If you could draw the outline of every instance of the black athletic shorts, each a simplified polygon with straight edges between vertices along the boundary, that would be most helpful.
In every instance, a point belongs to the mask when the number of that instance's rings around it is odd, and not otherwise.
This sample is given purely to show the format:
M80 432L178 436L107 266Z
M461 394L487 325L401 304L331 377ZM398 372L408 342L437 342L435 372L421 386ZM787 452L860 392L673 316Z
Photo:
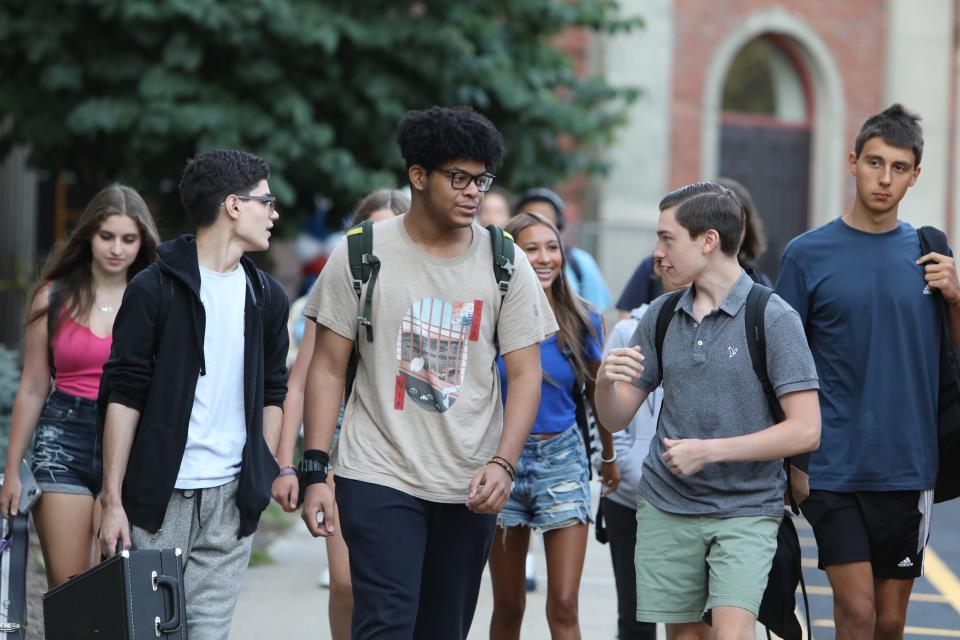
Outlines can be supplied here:
M922 575L923 552L929 536L929 522L932 505L932 491L855 492L847 493L812 490L809 497L801 504L801 510L813 529L819 552L819 568L823 569L827 566L865 561L871 563L874 577L884 579L912 579Z

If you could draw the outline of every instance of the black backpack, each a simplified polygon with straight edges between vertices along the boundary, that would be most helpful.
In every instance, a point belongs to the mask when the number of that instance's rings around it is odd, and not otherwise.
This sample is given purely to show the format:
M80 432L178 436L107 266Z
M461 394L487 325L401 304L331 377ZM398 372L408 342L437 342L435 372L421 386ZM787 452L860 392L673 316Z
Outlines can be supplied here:
M801 640L802 629L795 615L795 596L798 583L801 587L808 632L812 635L808 601L802 570L799 538L791 516L785 515L781 520L777 538L777 548L757 618L767 629L768 638L771 630L785 640ZM781 422L785 417L768 376L766 364L765 310L773 290L754 282L747 298L744 322L748 347L754 372L760 382L775 422ZM809 493L809 453L784 459L787 483L785 501L796 516L800 513L798 505ZM669 294L657 317L655 340L659 370L662 380L663 366L663 345L667 330L684 289Z
M373 253L373 221L367 220L347 231L348 257L354 291L362 305L358 320L364 331L368 342L373 342L372 298L381 265L380 259ZM497 282L501 299L506 295L515 266L515 246L512 236L497 226L491 224L486 227L491 237L494 276ZM359 340L356 340L347 368L344 393L346 399L350 396L355 378L359 359ZM363 284L367 284L366 294L363 291Z
M960 444L960 355L951 335L947 306L939 292L933 291L941 318L941 336L938 407L938 442L939 462L937 478L934 493L934 501L938 503L956 498L960 495ZM927 226L918 230L922 256L932 252L949 255L947 239L944 233L936 228Z

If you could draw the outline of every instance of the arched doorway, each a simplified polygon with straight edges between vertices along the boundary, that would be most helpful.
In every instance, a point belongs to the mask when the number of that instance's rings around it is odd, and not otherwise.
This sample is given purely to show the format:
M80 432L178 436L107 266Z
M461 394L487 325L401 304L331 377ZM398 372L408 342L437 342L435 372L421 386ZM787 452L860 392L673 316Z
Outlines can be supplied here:
M750 41L737 52L723 80L719 135L719 158L718 175L735 179L747 187L762 218L767 237L767 250L760 260L760 268L773 279L776 275L780 256L787 242L809 228L810 165L814 107L811 83L803 62L790 39L781 35L764 34Z

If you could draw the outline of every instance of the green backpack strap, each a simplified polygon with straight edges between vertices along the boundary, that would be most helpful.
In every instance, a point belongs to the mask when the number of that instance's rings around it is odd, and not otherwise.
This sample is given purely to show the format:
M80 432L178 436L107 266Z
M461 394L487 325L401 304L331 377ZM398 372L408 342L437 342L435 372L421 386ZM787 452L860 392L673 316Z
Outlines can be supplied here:
M515 246L513 236L496 225L490 224L486 228L490 234L492 246L494 276L498 284L501 299L507 294L509 283L515 269Z
M368 342L373 342L372 319L372 296L380 267L380 259L373 254L373 224L369 219L349 230L347 234L349 266L352 274L353 286L359 300L363 298L362 312L358 318L360 324L365 327ZM368 283L366 295L362 295L364 283Z

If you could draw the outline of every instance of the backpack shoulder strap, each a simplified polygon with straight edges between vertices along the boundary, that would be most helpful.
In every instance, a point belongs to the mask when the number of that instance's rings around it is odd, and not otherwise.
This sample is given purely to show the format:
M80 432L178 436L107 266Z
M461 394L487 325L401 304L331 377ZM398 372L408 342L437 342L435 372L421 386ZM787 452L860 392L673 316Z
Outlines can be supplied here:
M754 372L760 382L776 423L782 421L784 416L768 375L767 370L765 331L765 310L770 297L773 293L771 289L760 284L754 283L747 297L744 322L748 347Z
M365 327L368 342L373 342L372 320L372 296L380 266L380 261L373 253L373 223L369 220L365 220L359 225L349 230L347 234L349 264L353 281L353 287L359 299L363 298L363 309L358 318L360 324ZM363 291L364 283L368 284L365 297Z
M663 359L662 355L665 336L670 323L672 320L679 301L685 290L683 289L670 293L661 307L657 317L655 337L655 347L657 351L657 359L659 375L661 381L663 378Z
M491 238L494 277L497 282L501 298L505 297L509 287L509 283L515 269L515 246L513 236L496 225L492 224L486 226Z
M918 229L918 233L922 255L932 252L940 253L947 256L949 249L946 235L943 231L931 226L925 226Z

